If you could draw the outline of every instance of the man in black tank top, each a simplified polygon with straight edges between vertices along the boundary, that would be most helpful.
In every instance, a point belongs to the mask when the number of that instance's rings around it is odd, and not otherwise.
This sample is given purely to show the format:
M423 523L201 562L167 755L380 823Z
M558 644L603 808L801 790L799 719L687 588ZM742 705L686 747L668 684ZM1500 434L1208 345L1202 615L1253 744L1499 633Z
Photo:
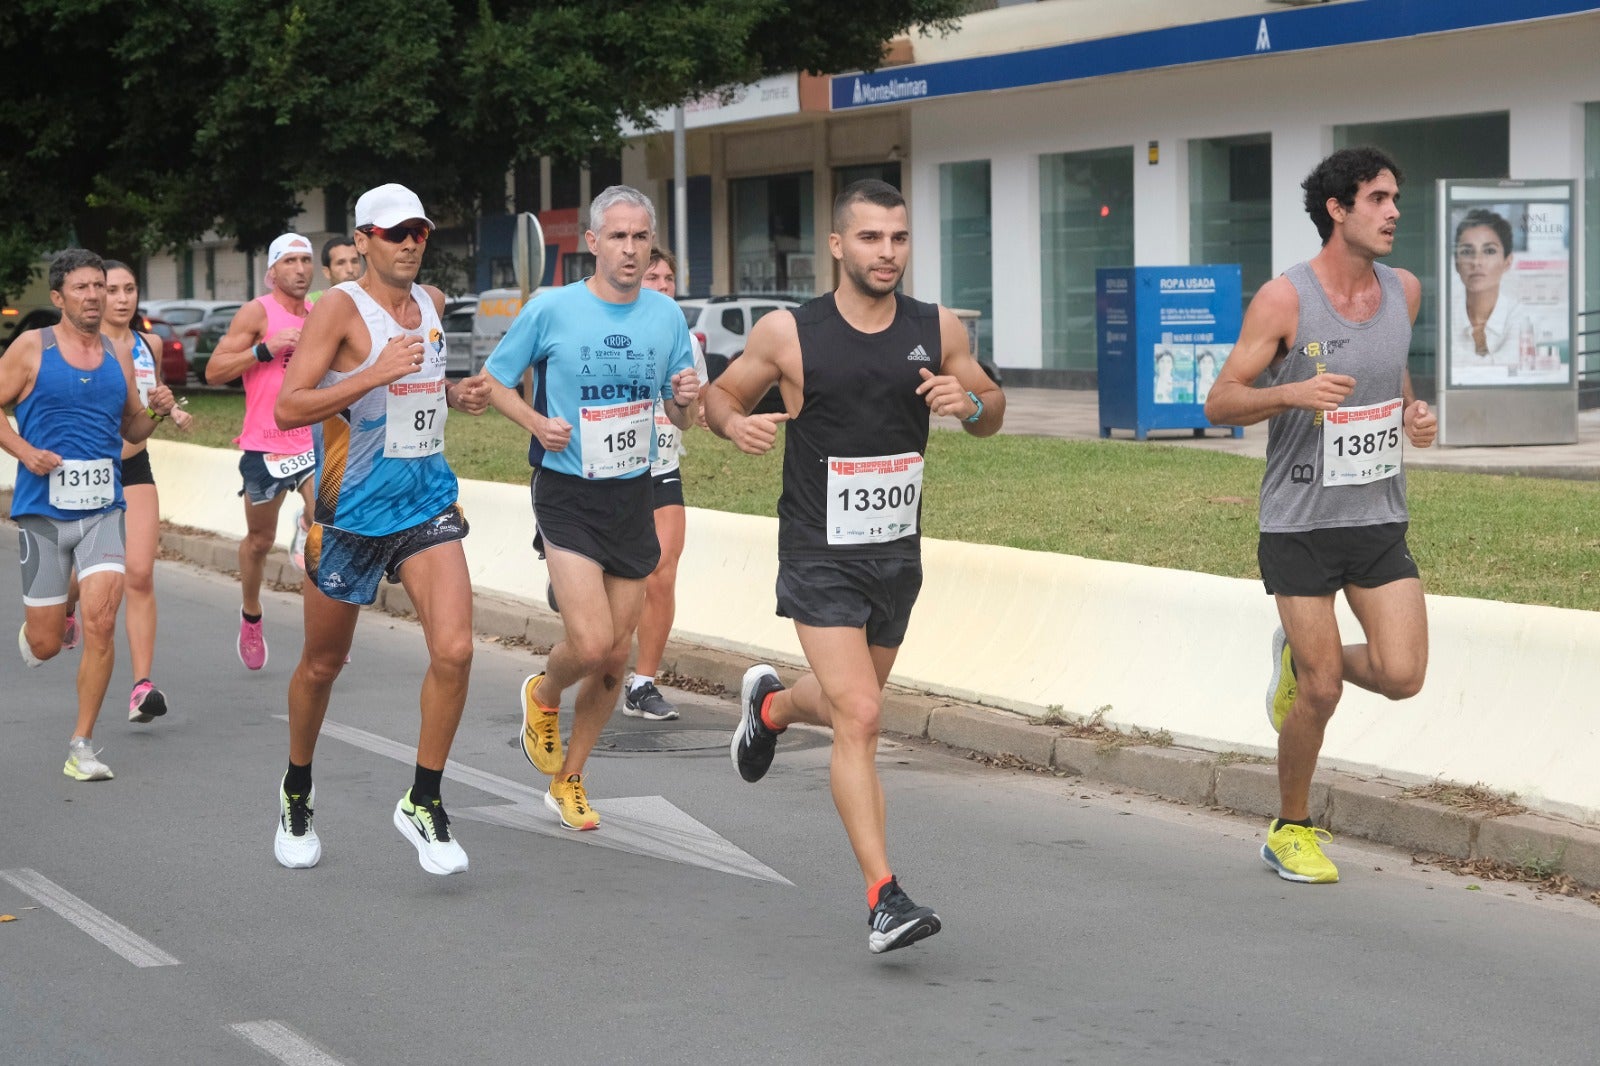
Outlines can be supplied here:
M842 274L838 289L795 310L772 312L755 325L744 353L708 389L705 406L708 426L752 455L772 449L779 424L787 422L779 528L778 614L793 619L811 671L786 690L770 665L758 664L746 672L741 694L741 721L730 748L742 779L758 781L770 767L779 733L796 721L833 729L832 794L867 883L870 951L900 948L940 931L940 920L930 908L916 906L897 885L887 858L883 794L875 766L882 694L921 584L920 533L922 470L930 413L955 418L972 436L992 436L1002 425L1005 398L972 357L965 329L951 311L897 294L909 255L906 205L898 190L880 181L862 181L845 188L835 203L829 246ZM767 415L748 414L773 383L780 387L786 411Z
M1317 166L1304 182L1305 204L1324 243L1320 253L1263 286L1249 304L1239 338L1208 396L1205 413L1212 423L1241 425L1270 420L1258 555L1267 591L1275 596L1281 622L1272 639L1272 673L1266 698L1268 718L1279 734L1280 816L1271 822L1260 856L1285 881L1335 883L1339 871L1323 854L1310 809L1310 788L1324 733L1347 681L1396 701L1417 694L1424 680L1428 649L1425 604L1418 571L1407 546L1402 441L1419 448L1431 446L1437 430L1436 415L1415 397L1406 365L1411 327L1418 313L1421 286L1411 273L1376 264L1393 249L1401 174L1394 162L1376 148L1351 148L1335 153ZM1367 638L1366 644L1343 645L1335 613L1335 594L1342 589Z

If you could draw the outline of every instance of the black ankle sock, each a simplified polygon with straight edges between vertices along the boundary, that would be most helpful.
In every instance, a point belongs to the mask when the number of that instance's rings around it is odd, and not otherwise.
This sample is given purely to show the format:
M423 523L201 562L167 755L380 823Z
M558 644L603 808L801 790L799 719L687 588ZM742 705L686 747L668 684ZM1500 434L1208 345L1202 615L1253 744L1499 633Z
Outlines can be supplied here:
M428 769L416 764L413 785L411 789L411 796L413 804L421 804L425 799L430 800L440 798L443 771Z
M310 763L301 766L294 764L291 760L283 783L284 793L290 795L308 795L312 784L311 767Z
M1276 823L1279 827L1292 825L1307 828L1314 828L1313 822L1310 819L1294 820L1279 818Z
M240 612L244 621L251 624L258 624L262 618L262 614L251 615L242 611Z

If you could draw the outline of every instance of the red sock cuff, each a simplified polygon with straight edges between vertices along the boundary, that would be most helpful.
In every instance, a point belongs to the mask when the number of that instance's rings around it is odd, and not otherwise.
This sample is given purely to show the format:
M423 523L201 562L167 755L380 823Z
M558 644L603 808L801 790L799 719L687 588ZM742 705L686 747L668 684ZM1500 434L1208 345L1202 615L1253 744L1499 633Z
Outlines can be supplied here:
M773 700L778 692L770 692L763 698L760 709L760 716L764 725L775 732L781 731L783 727L780 727L773 723L770 714L770 707Z
M869 909L876 908L881 890L893 880L893 874L891 873L869 886L866 893Z

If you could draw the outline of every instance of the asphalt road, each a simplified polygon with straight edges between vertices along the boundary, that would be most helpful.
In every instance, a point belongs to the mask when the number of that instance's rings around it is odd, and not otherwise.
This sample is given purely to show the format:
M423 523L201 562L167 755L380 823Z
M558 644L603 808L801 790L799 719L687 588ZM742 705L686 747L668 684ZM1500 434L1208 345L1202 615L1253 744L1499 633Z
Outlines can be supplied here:
M451 879L424 874L389 819L409 780L424 645L413 623L365 615L315 762L323 864L309 872L280 869L271 855L276 786L285 762L284 686L299 651L298 599L267 594L268 667L249 675L233 652L237 594L228 578L164 562L157 571L163 625L157 676L174 709L150 726L126 723L127 664L121 662L96 738L117 780L79 785L62 776L77 652L32 671L0 639L0 911L18 920L0 924L0 1064L362 1066L423 1062L804 1063L868 1060L892 1063L1593 1063L1600 1029L1593 1007L1600 908L1412 866L1408 856L1340 839L1331 850L1345 877L1339 886L1290 886L1258 860L1258 823L1057 778L986 768L931 745L885 744L882 759L896 869L914 899L936 906L947 926L940 935L899 953L869 955L861 884L828 797L825 737L790 732L766 781L745 786L727 761L732 701L685 695L679 724L646 724L619 717L591 765L590 794L604 821L598 833L564 833L536 802L543 784L515 747L518 684L540 662L526 649L479 643L471 697L444 791L472 869ZM0 636L21 621L15 540L0 531Z

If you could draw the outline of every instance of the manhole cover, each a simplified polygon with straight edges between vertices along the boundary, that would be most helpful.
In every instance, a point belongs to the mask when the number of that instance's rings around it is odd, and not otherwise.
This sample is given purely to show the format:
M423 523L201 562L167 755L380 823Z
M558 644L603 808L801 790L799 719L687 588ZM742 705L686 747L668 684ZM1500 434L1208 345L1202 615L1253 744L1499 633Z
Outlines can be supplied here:
M650 729L603 732L598 739L595 751L610 751L620 753L678 752L690 751L727 750L731 739L731 730L687 729Z

